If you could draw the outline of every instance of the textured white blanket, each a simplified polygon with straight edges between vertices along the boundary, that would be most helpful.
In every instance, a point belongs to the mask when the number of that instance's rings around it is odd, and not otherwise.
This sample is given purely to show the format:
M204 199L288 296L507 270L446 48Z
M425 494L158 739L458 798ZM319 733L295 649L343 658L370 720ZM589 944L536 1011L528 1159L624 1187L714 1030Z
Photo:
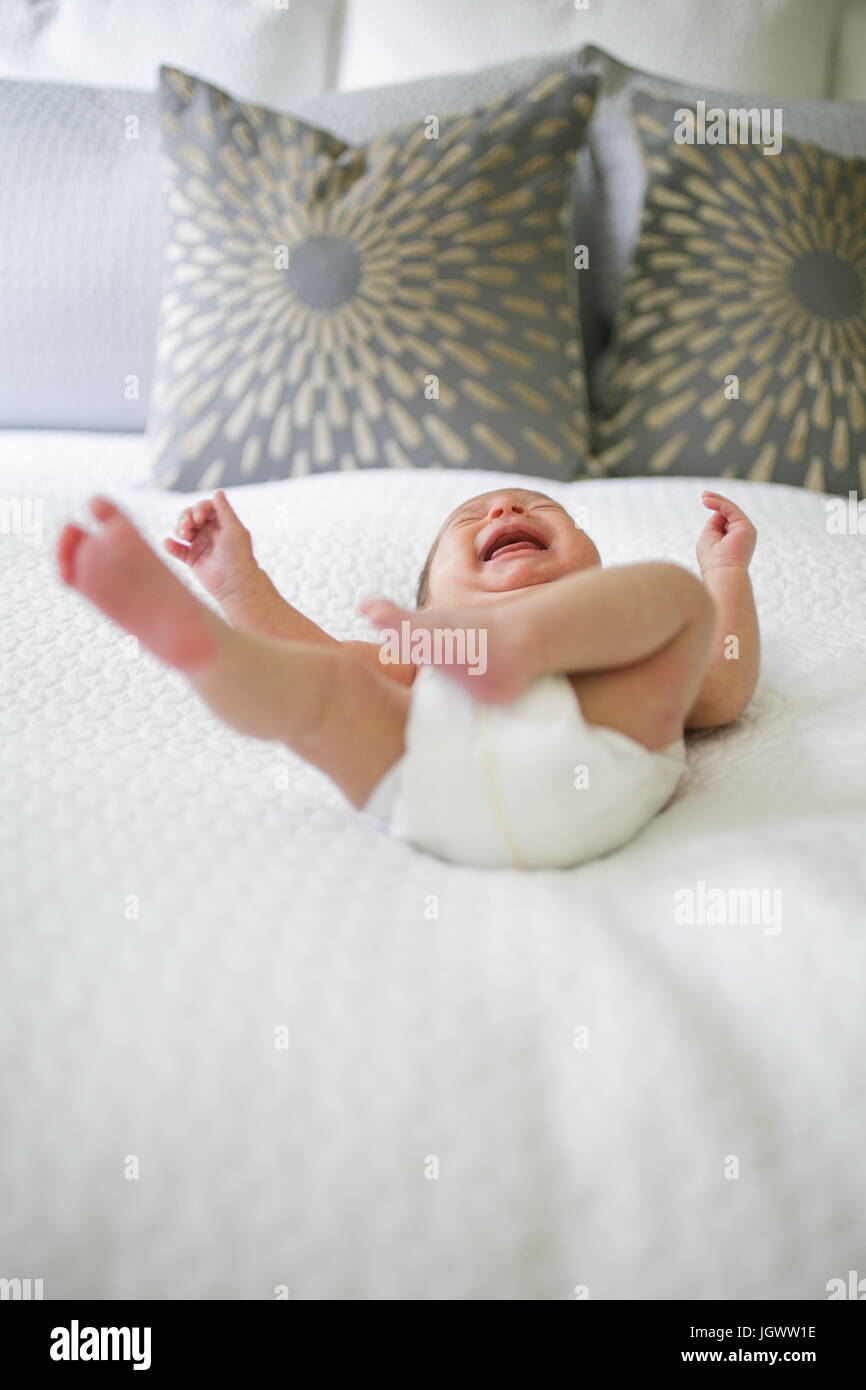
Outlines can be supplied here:
M764 636L763 676L752 706L736 726L691 738L688 775L674 803L635 841L613 857L566 873L485 872L447 865L382 836L352 812L328 783L277 746L247 742L220 726L177 679L57 582L52 561L56 530L97 485L122 501L157 543L179 507L179 498L131 488L145 464L140 437L6 434L0 441L2 853L0 1277L43 1278L45 1296L311 1298L606 1298L824 1298L827 1280L866 1270L866 1168L863 1163L866 962L866 537L827 534L825 498L771 485L725 483L760 528L753 571ZM428 543L449 507L496 482L495 474L367 472L248 487L232 497L283 593L338 636L371 635L354 610L361 594L382 591L408 601ZM550 492L578 508L607 562L663 555L690 564L702 517L698 481L651 479L550 486ZM763 889L750 923L738 921L745 889Z

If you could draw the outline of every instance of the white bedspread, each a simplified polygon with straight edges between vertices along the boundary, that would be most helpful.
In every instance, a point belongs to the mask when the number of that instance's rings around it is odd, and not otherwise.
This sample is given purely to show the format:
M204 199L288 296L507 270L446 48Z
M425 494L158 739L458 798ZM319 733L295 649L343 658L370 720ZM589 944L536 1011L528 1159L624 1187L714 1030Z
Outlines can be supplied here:
M0 535L3 916L0 1101L0 1277L43 1278L45 1297L272 1298L280 1285L294 1298L516 1299L627 1298L824 1298L827 1280L866 1270L866 1166L863 1162L866 944L866 537L828 535L824 498L776 485L726 483L760 528L753 571L764 636L763 678L747 716L726 730L690 739L688 776L672 807L615 857L564 873L483 872L446 865L376 833L325 780L276 745L247 741L221 727L183 685L55 579L52 547L59 526L97 485L119 499L157 543L180 506L178 496L131 490L145 464L141 437L8 433L0 439L0 500L44 503L44 536ZM371 635L354 606L363 593L383 591L408 601L425 551L444 513L498 475L371 471L248 487L231 495L283 593L338 636ZM691 565L704 515L693 479L549 485L557 499L589 508L587 526L608 562L665 555ZM762 887L781 908L781 926L678 924L674 894ZM7 505L5 531L21 530Z

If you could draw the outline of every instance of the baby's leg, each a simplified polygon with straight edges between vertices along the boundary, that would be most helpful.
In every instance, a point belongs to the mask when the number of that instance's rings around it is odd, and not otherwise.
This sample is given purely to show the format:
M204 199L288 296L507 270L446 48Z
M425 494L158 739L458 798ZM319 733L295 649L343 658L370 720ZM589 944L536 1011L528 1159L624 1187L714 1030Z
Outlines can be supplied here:
M232 628L201 604L151 551L128 519L109 502L97 499L91 505L101 529L92 535L75 526L67 526L59 540L58 561L63 579L138 638L161 659L183 671L212 710L242 734L283 742L331 778L355 806L362 806L385 772L402 754L410 693L336 645L271 641Z
M380 599L364 605L371 619L383 626L408 618L413 630L482 628L487 634L486 669L480 674L465 664L442 667L479 699L500 703L515 698L533 679L552 673L570 676L587 720L625 733L651 750L663 748L680 737L705 675L713 638L715 609L711 597L697 578L681 567L664 562L647 562L604 571L599 569L573 574L508 598L487 609L445 610L432 607L411 613Z
M682 737L687 716L698 694L706 672L714 631L712 609L699 607L682 631L659 651L641 661L611 671L583 673L570 678L585 717L589 722L622 732L652 751L663 749Z

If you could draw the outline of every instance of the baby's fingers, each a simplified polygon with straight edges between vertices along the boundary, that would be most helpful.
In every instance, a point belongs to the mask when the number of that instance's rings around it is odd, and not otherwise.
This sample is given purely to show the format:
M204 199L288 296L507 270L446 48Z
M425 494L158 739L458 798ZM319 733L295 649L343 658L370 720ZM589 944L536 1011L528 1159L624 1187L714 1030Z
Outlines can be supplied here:
M192 515L195 525L199 527L214 519L216 515L216 510L211 500L205 500L194 505L192 509Z
M726 518L720 511L716 511L707 521L704 528L704 534L724 534L727 526Z
M175 559L187 563L190 552L188 546L180 544L172 538L166 538L164 541L164 549Z
M218 489L214 496L212 505L216 516L225 520L230 520L239 521L223 489Z
M747 520L744 512L735 503L720 494L704 490L702 494L702 499L705 506L720 513L725 517L731 520L738 519Z

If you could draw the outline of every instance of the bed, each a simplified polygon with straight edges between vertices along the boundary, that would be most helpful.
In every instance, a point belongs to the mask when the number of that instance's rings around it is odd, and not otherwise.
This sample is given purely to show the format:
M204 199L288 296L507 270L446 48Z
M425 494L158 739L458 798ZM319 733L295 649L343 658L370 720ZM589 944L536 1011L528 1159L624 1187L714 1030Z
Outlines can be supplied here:
M43 1279L45 1298L554 1299L825 1299L827 1282L865 1268L866 1170L863 1166L866 762L866 536L829 527L828 498L782 485L717 481L755 520L760 536L753 571L765 645L756 698L734 726L689 737L689 773L669 808L620 853L570 872L485 872L446 864L386 837L353 813L334 788L278 745L247 741L219 725L183 684L56 579L52 547L59 527L98 489L126 506L157 545L184 499L148 489L143 436L6 430L0 437L0 487L3 960L0 1019L6 1063L0 1075L0 1273ZM248 486L230 493L265 565L284 594L339 637L371 636L355 605L366 592L409 600L429 541L450 506L497 483L497 474L369 470ZM551 494L582 515L607 564L661 555L694 567L701 480L636 478L549 485ZM737 903L762 905L743 923Z

